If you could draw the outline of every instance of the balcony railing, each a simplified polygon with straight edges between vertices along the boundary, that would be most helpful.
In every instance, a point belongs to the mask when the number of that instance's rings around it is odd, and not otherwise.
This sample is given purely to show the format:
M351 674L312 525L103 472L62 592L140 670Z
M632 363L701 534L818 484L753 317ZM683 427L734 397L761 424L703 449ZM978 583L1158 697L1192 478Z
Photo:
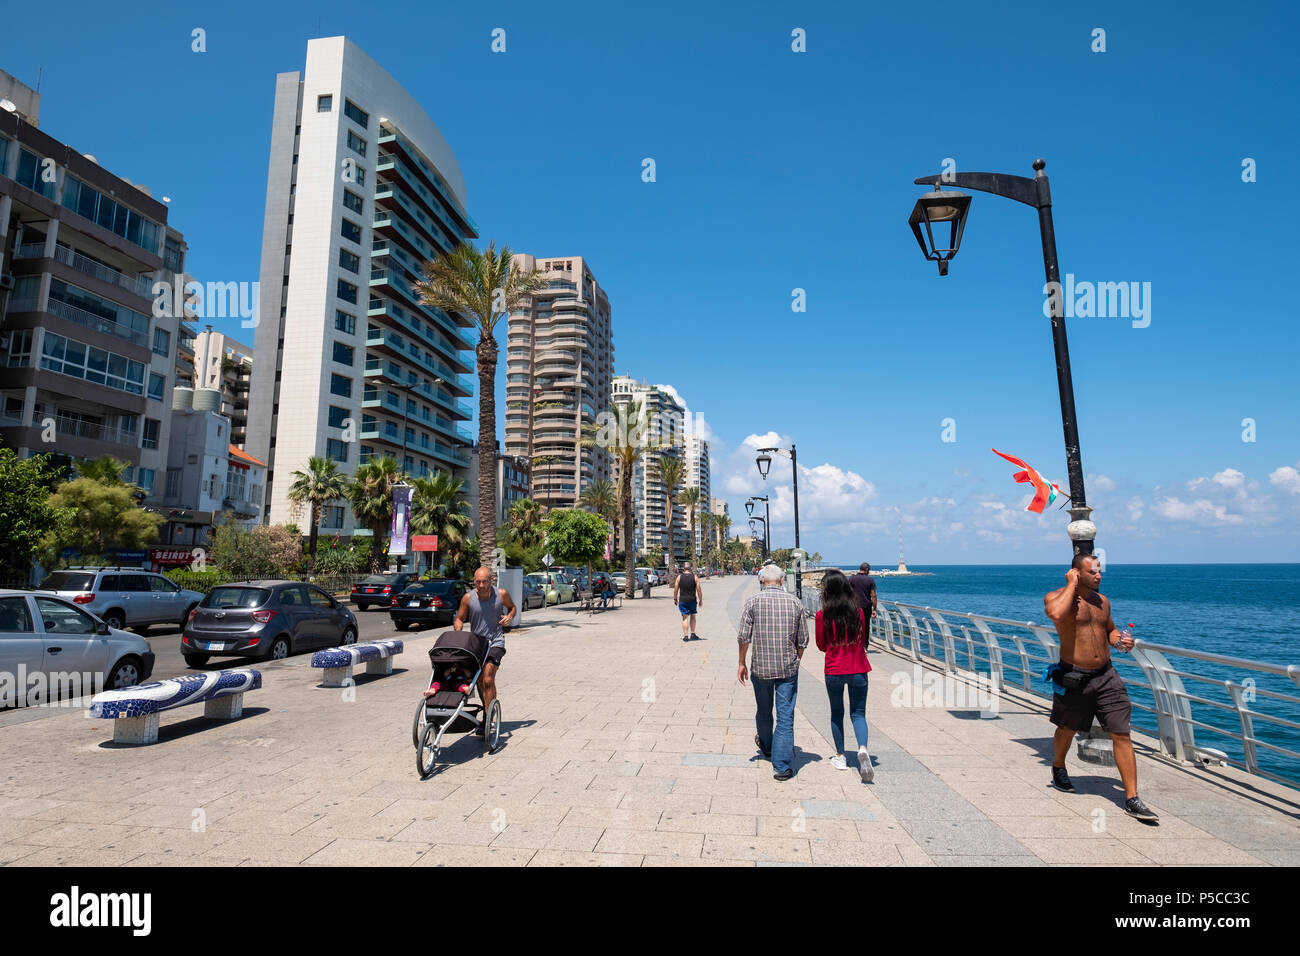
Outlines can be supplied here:
M148 340L145 334L125 327L114 321L49 297L45 311L86 327L115 336L145 348Z
M145 277L131 277L119 271L103 265L64 246L56 246L54 259L102 281L115 285L141 296L150 297L152 288L152 279Z
M138 433L87 422L77 419L57 416L55 420L55 436L68 437L81 437L108 443L133 447L137 447Z

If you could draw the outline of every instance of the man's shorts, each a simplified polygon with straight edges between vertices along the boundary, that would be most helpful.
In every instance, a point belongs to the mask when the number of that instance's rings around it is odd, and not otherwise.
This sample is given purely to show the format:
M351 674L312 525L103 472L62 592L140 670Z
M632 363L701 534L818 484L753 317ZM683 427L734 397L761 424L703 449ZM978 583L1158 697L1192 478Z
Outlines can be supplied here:
M501 666L502 660L506 652L506 648L503 645L499 646L490 646L486 656L486 660L491 662L498 668Z
M687 616L697 614L697 602L679 602L679 610L682 616Z
M1109 664L1099 672L1082 672L1094 674L1081 689L1065 689L1063 693L1053 695L1053 704L1050 719L1054 725L1078 732L1091 731L1094 715L1107 733L1130 733L1131 703L1123 682L1113 665ZM1064 664L1064 668L1082 670Z

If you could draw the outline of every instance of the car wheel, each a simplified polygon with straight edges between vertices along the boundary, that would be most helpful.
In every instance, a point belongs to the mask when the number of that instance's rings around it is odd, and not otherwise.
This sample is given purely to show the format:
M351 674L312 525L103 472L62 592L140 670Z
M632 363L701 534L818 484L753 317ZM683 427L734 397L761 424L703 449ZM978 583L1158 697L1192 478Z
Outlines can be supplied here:
M110 690L122 689L135 686L141 682L142 668L140 661L133 657L127 657L117 663L109 674L105 687Z
M114 608L104 613L102 618L107 625L111 628L120 630L125 628L125 615L122 610Z
M197 604L191 604L186 610L178 625L181 629L183 631L188 622L190 614L194 612L198 605Z
M287 658L290 652L290 643L288 637L284 635L280 635L273 641L268 654L267 660L279 660Z
M343 645L348 645L355 644L357 640L357 634L354 628L349 626L344 632L341 643Z
M183 656L185 663L188 667L195 668L205 665L209 659L209 655L205 654L184 654Z

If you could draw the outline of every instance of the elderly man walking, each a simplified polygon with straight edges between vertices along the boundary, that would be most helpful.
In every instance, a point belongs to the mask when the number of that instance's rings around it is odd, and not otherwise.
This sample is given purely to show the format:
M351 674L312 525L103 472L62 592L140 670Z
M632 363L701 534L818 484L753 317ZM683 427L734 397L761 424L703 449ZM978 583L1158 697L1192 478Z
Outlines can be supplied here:
M763 756L772 759L775 780L784 781L793 778L793 727L800 658L808 643L807 614L800 600L782 588L783 570L769 563L760 570L760 592L745 603L738 628L739 660L738 680L743 685L751 675L757 708L755 742ZM746 660L752 644L752 673L746 669ZM776 714L774 730L773 723L774 705Z

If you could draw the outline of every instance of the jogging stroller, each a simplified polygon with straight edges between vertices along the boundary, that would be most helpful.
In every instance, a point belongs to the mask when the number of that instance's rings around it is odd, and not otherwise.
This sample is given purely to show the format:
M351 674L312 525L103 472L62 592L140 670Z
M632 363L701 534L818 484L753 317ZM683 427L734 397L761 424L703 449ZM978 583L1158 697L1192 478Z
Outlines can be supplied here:
M488 640L469 631L449 630L440 635L429 652L432 672L429 688L438 685L437 693L421 699L416 709L413 726L413 741L417 751L417 767L423 780L433 772L444 733L476 733L482 735L488 753L494 752L499 744L501 728L501 708L499 700L494 699L485 716L478 684L488 651Z

